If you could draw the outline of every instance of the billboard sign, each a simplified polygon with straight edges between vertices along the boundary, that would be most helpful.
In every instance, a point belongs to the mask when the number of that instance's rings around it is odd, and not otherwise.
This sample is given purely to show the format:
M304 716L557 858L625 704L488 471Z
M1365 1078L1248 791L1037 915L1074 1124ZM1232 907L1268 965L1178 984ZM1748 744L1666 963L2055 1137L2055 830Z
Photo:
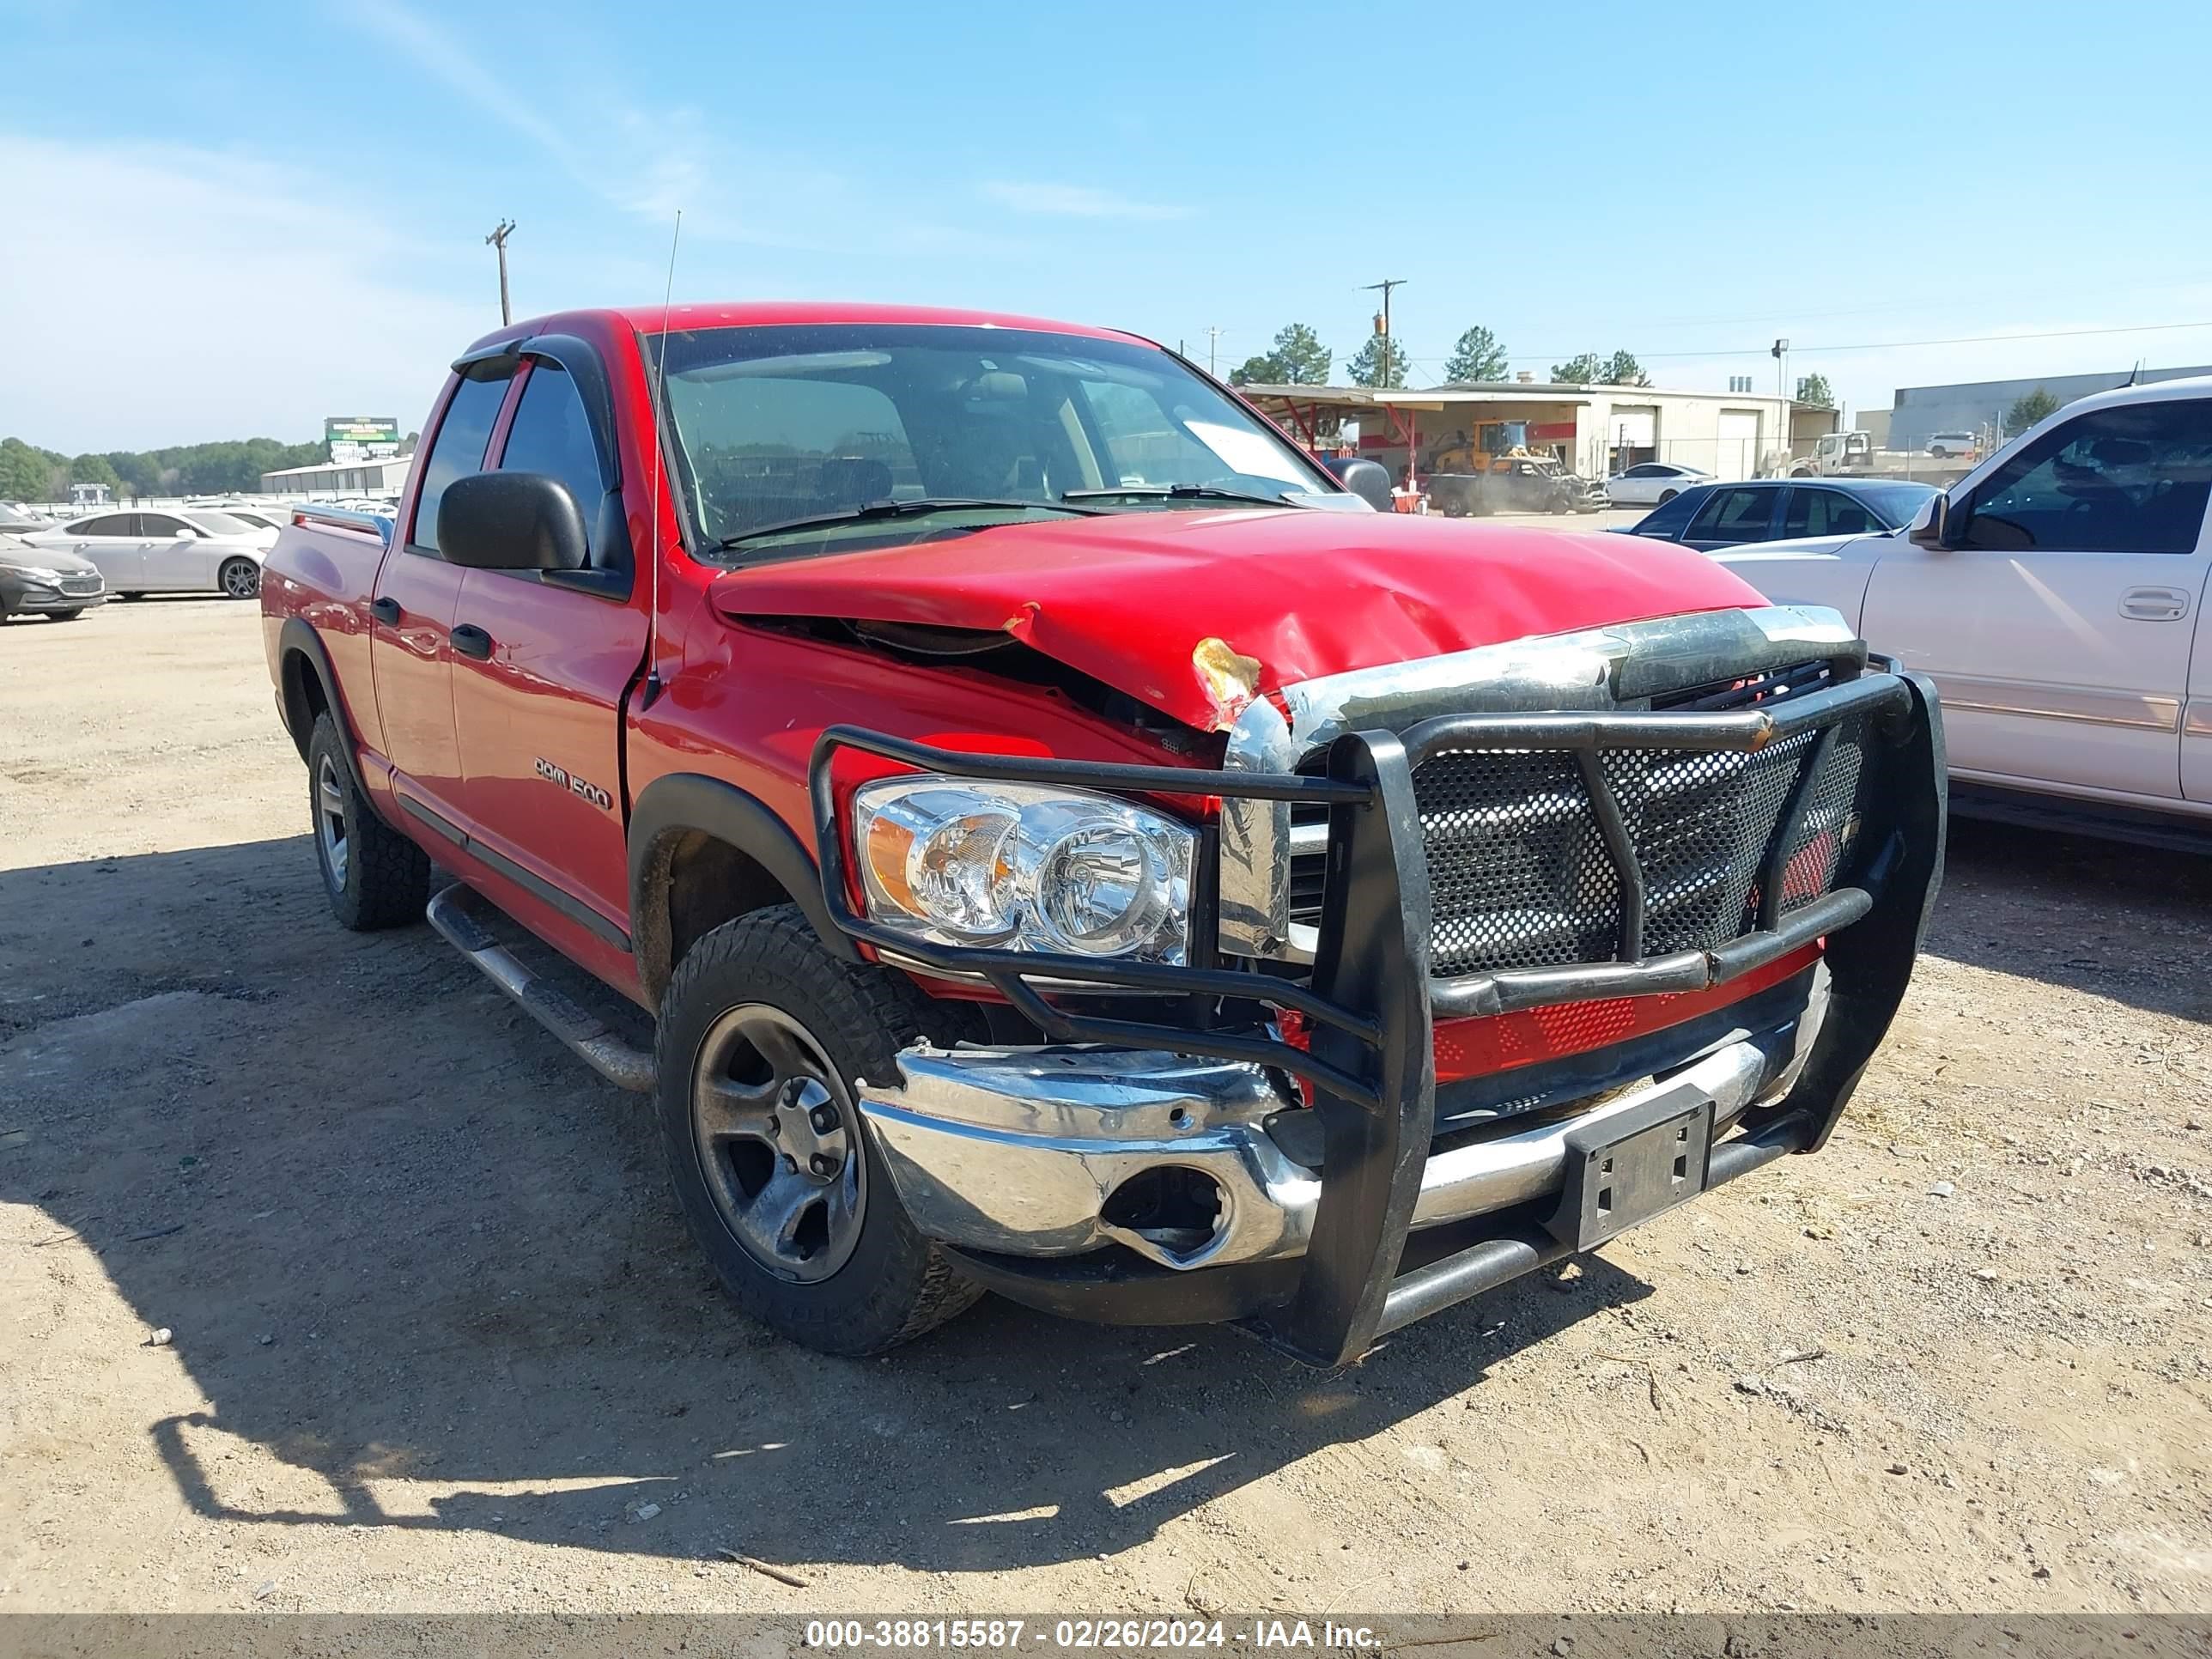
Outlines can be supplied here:
M398 423L395 417L327 417L325 422L325 441L329 460L335 465L390 459L398 456L399 441Z

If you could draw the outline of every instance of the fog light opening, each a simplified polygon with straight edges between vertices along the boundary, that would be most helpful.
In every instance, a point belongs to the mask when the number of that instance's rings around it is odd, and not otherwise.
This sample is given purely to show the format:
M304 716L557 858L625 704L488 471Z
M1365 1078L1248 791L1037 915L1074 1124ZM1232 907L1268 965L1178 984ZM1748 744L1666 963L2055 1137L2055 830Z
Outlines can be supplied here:
M1152 1246L1163 1258L1187 1257L1212 1243L1224 1223L1226 1208L1221 1188L1212 1177L1196 1170L1170 1166L1143 1171L1123 1182L1110 1194L1101 1212L1102 1221L1133 1243L1139 1240Z

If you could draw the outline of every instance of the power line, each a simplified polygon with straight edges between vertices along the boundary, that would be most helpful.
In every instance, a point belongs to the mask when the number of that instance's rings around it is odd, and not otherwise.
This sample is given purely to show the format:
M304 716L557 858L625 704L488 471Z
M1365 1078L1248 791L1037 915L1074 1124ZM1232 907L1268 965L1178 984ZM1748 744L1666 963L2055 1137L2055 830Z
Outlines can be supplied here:
M2051 338L2077 337L2155 331L2172 331L2212 328L2212 320L2084 329L2031 331L2008 334L1966 336L1911 341L1792 346L1792 353L1871 351ZM1650 352L1635 354L1641 359L1694 359L1771 356L1771 347ZM1509 361L1530 362L1572 356L1574 353L1513 353Z

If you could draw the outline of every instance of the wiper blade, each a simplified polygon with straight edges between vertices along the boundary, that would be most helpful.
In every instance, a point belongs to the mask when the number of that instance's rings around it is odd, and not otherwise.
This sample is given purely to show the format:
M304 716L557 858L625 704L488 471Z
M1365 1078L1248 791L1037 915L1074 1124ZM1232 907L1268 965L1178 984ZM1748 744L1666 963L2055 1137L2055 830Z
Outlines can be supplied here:
M721 539L717 545L727 550L761 538L815 528L914 516L944 511L995 509L1025 512L1036 511L1092 514L1101 510L1041 500L1007 500L984 498L921 497L907 499L885 499L839 510L761 526Z
M1111 499L1220 500L1274 507L1288 507L1288 490L1272 496L1257 493L1207 485L1154 485L1146 484L1065 490L1060 499L1066 503Z

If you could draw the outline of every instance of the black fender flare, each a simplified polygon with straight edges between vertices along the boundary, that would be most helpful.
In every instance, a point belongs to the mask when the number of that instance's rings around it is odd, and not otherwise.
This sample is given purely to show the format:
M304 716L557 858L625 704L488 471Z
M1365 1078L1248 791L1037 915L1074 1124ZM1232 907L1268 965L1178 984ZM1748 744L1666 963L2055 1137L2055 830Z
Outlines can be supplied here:
M294 616L284 622L279 635L277 690L281 714L288 731L304 762L313 726L304 704L295 702L289 659L296 654L305 660L304 672L313 673L319 681L325 705L332 714L343 736L343 757L356 789L365 802L375 803L358 764L358 735L352 728L346 704L339 692L339 682L319 635L306 620Z
M651 1000L657 1003L673 970L672 943L665 898L671 857L680 837L693 831L720 841L753 860L803 912L826 948L845 961L862 960L852 940L836 926L823 893L818 864L811 853L782 818L758 798L733 785L703 775L679 773L655 778L640 794L630 814L628 839L631 930L641 981Z

